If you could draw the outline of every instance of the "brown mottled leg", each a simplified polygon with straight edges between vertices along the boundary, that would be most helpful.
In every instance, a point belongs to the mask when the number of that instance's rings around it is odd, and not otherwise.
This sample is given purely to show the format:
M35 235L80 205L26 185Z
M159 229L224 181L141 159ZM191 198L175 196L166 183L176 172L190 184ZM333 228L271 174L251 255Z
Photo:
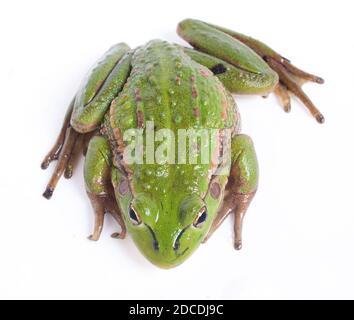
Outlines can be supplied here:
M84 145L84 139L85 135L83 134L79 134L77 138L71 154L68 161L67 165L65 169L64 176L66 179L70 179L72 177L74 168L76 167L82 154Z
M53 147L52 148L45 157L41 165L41 169L46 169L53 160L57 160L59 156L61 150L64 144L65 139L68 127L70 126L70 120L75 100L76 99L73 99L70 104L66 113L61 130Z
M58 137L54 145L44 159L41 165L42 169L46 169L53 160L59 160L43 195L45 198L50 199L59 180L64 173L65 178L69 178L72 176L74 167L77 163L83 147L83 142L84 136L76 132L70 125L70 121L75 100L73 99L66 113L63 124Z
M226 218L229 214L233 212L235 216L234 225L235 239L234 241L235 249L240 250L242 247L242 227L244 216L256 192L258 183L258 166L255 152L252 141L247 135L237 135L232 140L232 165L228 182L226 186L223 204L222 205L206 237L203 242L206 242L210 237Z
M95 241L99 239L102 230L105 213L109 212L121 227L121 233L113 233L112 237L124 239L126 232L126 228L119 208L116 201L111 180L112 155L108 141L103 136L93 136L89 143L84 166L84 175L87 193L93 207L95 216L94 233L88 238Z
M79 134L75 143L72 153L70 157L64 173L64 178L69 179L72 177L74 168L76 167L82 155L85 156L87 152L88 145L91 138L96 134L97 134L97 131L93 131L85 134Z
M234 228L235 238L234 245L236 250L241 250L242 246L242 232L243 220L247 210L256 192L256 191L253 192L245 194L236 194L234 198L235 204L234 214L235 214L234 224Z
M89 192L87 192L89 198L91 202L92 206L94 210L95 219L94 222L94 229L93 234L88 237L88 239L95 241L97 241L99 238L101 234L103 226L105 210L105 206L104 205L105 199L94 194Z
M119 224L121 228L121 232L117 232L111 235L114 238L124 239L126 234L126 228L119 209L117 205L115 200L114 195L110 194L101 195L97 195L88 191L87 193L92 205L94 212L95 217L93 234L88 237L88 239L95 241L99 240L103 227L104 219L104 215L109 212Z
M114 202L111 204L113 204L115 208L114 210L110 209L109 210L110 213L120 226L121 228L121 232L116 232L111 235L112 238L119 239L124 239L126 234L126 229L124 221L122 217L122 215L114 198Z
M60 152L59 160L56 167L54 172L49 182L43 195L45 198L50 199L59 180L62 175L66 169L68 163L77 139L79 134L72 128L70 126L67 130L65 137L65 141L61 151Z
M213 234L220 226L232 211L234 208L232 199L228 196L230 191L229 189L230 187L231 186L227 185L222 205L218 212L216 217L213 222L206 237L204 238L203 243L205 243Z
M235 249L240 250L242 247L242 230L243 220L246 212L256 192L256 191L250 193L244 194L239 194L234 192L233 189L237 189L237 185L231 185L227 184L227 195L225 196L223 204L217 215L206 237L203 241L204 244L219 227L222 223L227 218L230 213L234 213L234 230L235 238L234 243Z
M113 188L111 189L109 197L106 202L106 209L112 216L120 226L121 228L121 232L116 232L111 235L112 238L120 239L124 239L126 234L126 229L124 221L120 210L117 204L114 194Z
M54 145L41 164L42 169L46 169L53 160L59 160L45 191L43 194L44 198L50 199L59 180L64 172L64 177L68 179L72 177L73 171L79 160L82 153L87 146L89 140L96 131L84 134L80 134L73 129L70 124L70 120L75 99L73 99L67 111L62 128Z

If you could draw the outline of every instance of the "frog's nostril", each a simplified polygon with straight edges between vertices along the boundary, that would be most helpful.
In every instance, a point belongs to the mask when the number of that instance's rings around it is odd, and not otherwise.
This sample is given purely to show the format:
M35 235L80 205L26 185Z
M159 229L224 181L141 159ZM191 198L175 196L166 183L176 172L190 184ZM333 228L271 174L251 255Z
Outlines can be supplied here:
M180 247L180 239L183 234L189 227L189 225L187 226L180 232L175 240L174 245L173 243L173 247L174 251L178 251Z

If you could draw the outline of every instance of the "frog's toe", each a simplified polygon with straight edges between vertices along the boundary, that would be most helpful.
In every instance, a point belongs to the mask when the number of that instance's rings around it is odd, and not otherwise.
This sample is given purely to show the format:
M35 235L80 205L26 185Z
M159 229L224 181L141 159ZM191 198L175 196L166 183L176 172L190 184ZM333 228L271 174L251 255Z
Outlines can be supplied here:
M45 157L41 164L41 168L44 170L48 168L51 162L58 159L64 144L67 131L70 125L70 120L73 107L75 99L73 99L70 104L68 108L68 110L66 114L59 134L53 146L46 156Z
M99 240L100 236L101 235L93 234L91 236L90 234L87 238L89 239L87 240L95 241L95 242Z
M239 250L238 251L242 249L242 240L235 240L234 245L235 250Z
M81 134L77 136L77 138L71 154L64 172L64 176L66 179L70 179L74 173L74 169L76 168L79 161L83 152L85 135Z
M124 239L126 234L126 228L118 210L119 210L116 204L112 195L98 195L88 192L88 195L94 209L94 215L95 217L93 234L88 237L88 239L94 241L98 241L100 237L103 228L104 218L105 214L109 212L115 219L121 227L121 231L112 234L111 237L117 239Z
M116 232L112 234L111 235L112 238L117 239L124 239L126 234L126 231L125 230L121 232Z
M276 88L275 93L279 98L284 107L284 111L290 111L290 101L289 92L293 94L301 100L304 105L315 119L316 119L318 123L324 123L325 119L324 117L311 100L302 89L302 85L307 81L311 81L319 84L323 84L324 80L320 77L307 73L299 69L294 66L287 60L283 58L266 56L264 59L273 70L276 71L279 76L280 85Z
M92 234L88 237L88 239L94 241L98 241L100 237L103 227L104 220L105 210L103 203L103 201L94 195L88 193L89 197L94 208L94 214L95 218L94 223L94 230Z
M64 143L59 152L59 157L57 165L54 171L43 195L45 198L50 199L53 193L58 182L63 174L67 169L68 166L71 162L71 156L75 147L76 141L79 135L73 128L69 127L66 134Z
M291 110L291 102L290 95L286 87L283 85L279 83L276 87L274 91L275 95L278 97L279 101L285 112L289 113Z
M54 191L52 188L47 187L43 194L43 197L49 200L52 196Z
M116 232L111 235L112 238L117 239L124 239L126 235L126 227L121 214L114 197L112 197L111 201L109 201L108 205L107 203L108 211L116 221L120 227L121 228L120 232Z

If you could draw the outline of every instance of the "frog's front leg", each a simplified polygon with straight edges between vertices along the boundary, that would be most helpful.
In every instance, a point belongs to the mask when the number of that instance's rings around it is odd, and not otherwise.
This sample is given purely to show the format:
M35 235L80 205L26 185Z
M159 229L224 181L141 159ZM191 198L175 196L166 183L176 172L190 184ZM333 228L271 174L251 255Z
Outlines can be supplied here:
M232 140L231 145L231 158L232 162L229 179L226 186L224 200L212 225L204 242L206 241L221 224L230 213L234 213L235 218L234 223L235 240L234 242L236 250L240 250L242 246L242 225L245 214L256 192L258 184L258 163L252 140L249 136L240 134L235 136Z
M95 215L94 231L92 235L90 235L88 239L96 241L99 239L103 227L104 217L105 213L109 212L115 219L121 227L121 233L113 233L112 237L117 238L124 238L126 233L126 228L119 208L116 201L113 187L111 181L111 177L112 157L110 147L108 142L103 136L94 136L90 141L85 160L84 171L84 175L87 193L93 207Z
M289 92L298 97L309 111L316 119L320 123L324 123L324 117L301 88L302 84L307 81L312 81L320 84L325 83L323 79L303 71L297 68L286 59L263 43L259 41L228 29L206 23L198 20L187 19L179 23L177 30L180 36L190 43L197 50L186 49L185 52L198 62L208 67L222 82L232 93L247 94L256 94L267 95L271 90L275 92L283 106L285 111L290 112L290 99Z

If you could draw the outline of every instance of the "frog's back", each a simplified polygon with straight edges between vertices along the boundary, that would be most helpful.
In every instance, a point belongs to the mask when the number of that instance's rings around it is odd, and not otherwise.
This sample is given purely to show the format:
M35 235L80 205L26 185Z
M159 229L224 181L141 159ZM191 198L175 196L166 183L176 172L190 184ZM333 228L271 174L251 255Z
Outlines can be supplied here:
M159 40L154 40L141 47L137 48L133 56L131 73L121 93L111 107L110 114L110 126L116 132L115 139L122 145L122 135L127 129L136 128L145 129L148 121L153 121L155 133L161 129L170 129L177 135L177 129L211 129L236 128L239 120L237 114L235 104L231 96L210 70L192 60L179 46ZM156 192L169 194L173 190L180 188L190 193L194 191L198 192L207 188L207 181L204 177L210 173L209 165L200 166L196 165L179 166L165 165L144 165L134 165L129 168L133 175L132 180L136 180L136 188L144 188L153 192L155 182L161 190L156 190ZM188 185L177 185L179 181ZM158 177L156 182L152 176Z
M156 130L169 128L173 130L177 129L200 128L230 128L235 125L235 108L233 102L229 102L229 95L211 71L190 59L179 46L158 40L153 40L136 50L133 57L131 74L116 105L122 106L117 120L121 129L136 128L143 127L146 121L153 121Z

